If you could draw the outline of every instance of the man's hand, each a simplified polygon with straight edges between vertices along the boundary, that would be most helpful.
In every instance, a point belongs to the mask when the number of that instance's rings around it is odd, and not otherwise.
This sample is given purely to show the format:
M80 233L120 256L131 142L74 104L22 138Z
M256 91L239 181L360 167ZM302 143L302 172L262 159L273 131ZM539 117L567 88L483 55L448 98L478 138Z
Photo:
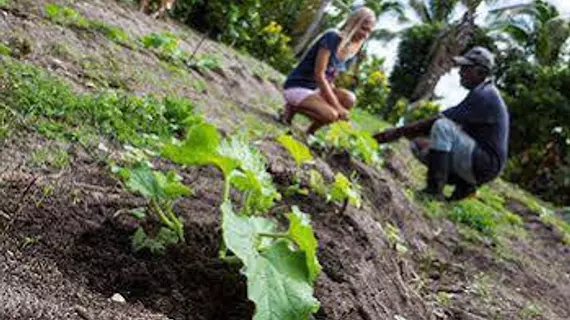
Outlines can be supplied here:
M382 132L375 135L374 134L374 138L379 144L390 142L399 139L402 135L399 129L393 128Z

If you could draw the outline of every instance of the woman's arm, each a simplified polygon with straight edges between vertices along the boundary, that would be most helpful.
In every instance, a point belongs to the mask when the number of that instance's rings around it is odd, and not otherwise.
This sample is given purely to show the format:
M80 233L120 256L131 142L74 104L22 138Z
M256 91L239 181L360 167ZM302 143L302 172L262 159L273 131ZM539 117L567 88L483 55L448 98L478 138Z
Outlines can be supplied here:
M331 53L329 49L324 48L320 48L318 52L315 67L315 79L323 97L338 111L345 111L333 91L332 85L328 81L325 73L330 57Z

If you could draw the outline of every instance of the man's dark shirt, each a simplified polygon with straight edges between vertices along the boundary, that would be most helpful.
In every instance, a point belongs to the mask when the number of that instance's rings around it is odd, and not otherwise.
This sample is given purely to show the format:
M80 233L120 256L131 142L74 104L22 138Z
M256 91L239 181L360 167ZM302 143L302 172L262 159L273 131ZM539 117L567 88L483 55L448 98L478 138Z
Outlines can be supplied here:
M504 167L507 157L508 150L509 118L508 112L505 104L498 90L490 79L473 89L461 103L455 107L443 111L443 115L457 123L477 142L477 146L474 151L472 156L473 164L473 172L478 184L482 184L491 180L498 176Z

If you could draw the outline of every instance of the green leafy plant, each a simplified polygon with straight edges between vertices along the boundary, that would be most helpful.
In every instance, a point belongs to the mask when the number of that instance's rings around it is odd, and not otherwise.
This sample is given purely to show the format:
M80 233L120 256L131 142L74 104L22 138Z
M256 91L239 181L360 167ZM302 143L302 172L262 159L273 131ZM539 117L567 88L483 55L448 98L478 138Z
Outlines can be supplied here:
M143 36L140 40L143 46L148 49L149 48L157 49L161 57L172 62L176 62L183 58L185 53L180 47L178 37L172 33L168 32L163 32L161 33L153 33Z
M387 76L384 70L384 58L379 58L371 57L362 64L356 77L357 83L355 92L357 97L357 103L356 107L365 110L371 114L377 115L382 113L386 108L386 100L390 92L390 88L387 80Z
M359 185L350 181L346 176L341 173L337 173L335 176L335 180L330 189L328 195L327 200L332 201L343 202L347 202L354 206L358 208L361 206L361 202L360 187Z
M298 168L304 163L312 160L313 158L309 148L289 135L280 135L276 140L289 152L294 159L296 164Z
M5 115L7 121L17 123L16 119L24 119L43 135L53 137L69 138L74 136L79 129L103 135L113 141L137 145L154 144L157 140L168 139L175 134L183 134L187 125L201 120L194 112L194 107L190 101L175 97L166 97L160 100L150 96L142 97L111 91L94 94L77 94L67 85L36 67L9 58L0 60L0 80L6 87L0 94L0 101L11 107Z
M146 162L140 162L134 167L129 169L125 168L115 168L116 173L124 179L126 187L131 191L139 194L149 201L145 211L155 214L163 225L154 238L150 238L140 226L132 238L134 250L139 250L143 248L148 248L153 252L160 252L169 244L174 244L180 242L184 242L184 227L182 219L175 214L173 208L174 202L181 197L191 194L190 188L181 183L181 177L177 175L174 171L170 171L166 174L153 170Z
M0 55L9 56L12 54L12 49L4 44L2 43L0 43Z
M309 185L311 189L312 190L318 195L324 198L327 198L328 191L329 193L328 187L324 178L320 172L312 168L309 172Z
M95 20L90 20L86 18L73 8L65 6L61 6L53 3L49 3L45 5L45 12L48 18L52 21L63 26L68 26L88 30L93 30L101 33L111 40L118 43L127 44L129 43L129 38L126 32L121 28L107 25L103 22Z
M89 21L83 16L78 12L72 8L58 5L53 3L49 3L45 5L45 11L49 19L58 24L66 26L75 26L85 28L89 28Z
M221 63L219 58L215 56L211 55L200 55L196 57L191 61L189 61L188 66L191 67L196 68L203 71L208 70L217 69L221 68Z
M316 139L321 141L321 144L329 145L334 149L347 151L353 156L363 161L368 164L380 164L381 160L378 143L376 141L368 132L354 128L349 122L344 121L340 121L332 124L325 135L320 134Z
M300 176L301 174L301 166L305 163L312 160L313 158L311 153L307 146L302 143L289 135L285 134L278 136L276 140L286 149L293 158L295 162L296 167L295 175L293 177L293 185L289 186L287 192L290 194L295 194L308 195L309 191L304 187L301 186Z
M175 162L186 165L213 165L220 169L224 176L224 186L221 209L222 213L222 240L219 257L227 261L239 261L243 264L242 273L247 277L248 287L248 296L256 305L255 320L274 319L308 319L309 315L319 309L319 302L312 296L313 292L312 287L320 271L320 266L316 258L317 242L311 227L309 218L295 207L288 217L290 224L288 231L284 233L277 232L276 224L271 220L258 215L271 207L274 199L279 197L266 171L265 162L260 153L247 144L244 136L235 136L223 141L214 126L206 123L200 123L189 128L185 140L167 145L163 150L163 155ZM240 211L235 211L230 198L230 190L232 186L243 194L245 200Z

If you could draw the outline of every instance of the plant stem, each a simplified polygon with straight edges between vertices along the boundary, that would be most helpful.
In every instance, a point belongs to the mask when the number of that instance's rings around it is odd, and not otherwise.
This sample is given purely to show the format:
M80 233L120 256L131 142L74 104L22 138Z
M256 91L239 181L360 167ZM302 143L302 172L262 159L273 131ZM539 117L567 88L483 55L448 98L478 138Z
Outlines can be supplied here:
M162 222L168 227L173 230L176 230L176 227L174 223L168 219L168 218L164 213L155 199L150 199L150 204L151 206L159 217Z
M271 238L276 239L286 239L291 241L294 242L294 240L286 233L258 233L258 236L263 237Z
M224 257L220 257L221 260L226 263L235 265L238 264L242 264L241 258L240 260L239 257L235 256L225 256L224 254Z
M229 201L230 189L230 179L229 177L225 177L224 184L223 198L222 201L223 202Z
M177 217L173 211L172 207L172 203L168 202L170 201L165 201L165 206L167 209L166 211L168 216L171 220L175 226L176 228L174 229L178 235L180 240L185 243L184 232L184 227L182 223L178 217Z

